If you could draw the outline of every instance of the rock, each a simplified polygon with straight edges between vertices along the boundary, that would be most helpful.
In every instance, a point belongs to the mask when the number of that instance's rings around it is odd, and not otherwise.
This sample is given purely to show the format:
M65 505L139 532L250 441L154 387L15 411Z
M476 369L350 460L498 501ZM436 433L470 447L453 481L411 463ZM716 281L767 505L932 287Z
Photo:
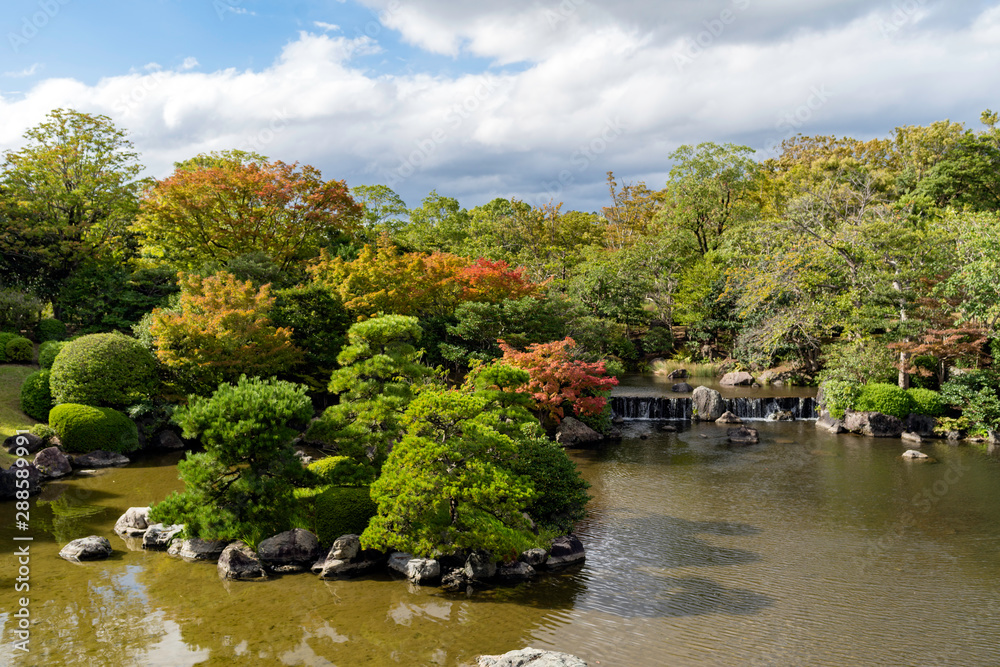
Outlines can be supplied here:
M121 454L100 450L96 450L86 454L80 455L70 455L69 460L74 468L83 468L94 469L120 466L129 464L130 460L125 456Z
M960 440L962 435L960 431L953 430L946 433L946 439L951 443L956 443Z
M666 377L668 379L685 379L689 377L687 370L683 368L679 368L670 372Z
M44 439L39 436L29 433L21 433L7 437L4 441L3 445L8 453L20 456L25 456L36 453L45 448L45 444ZM17 448L23 447L26 451L19 454Z
M299 528L295 528L261 541L258 547L258 553L262 561L276 572L292 572L305 570L315 563L321 554L318 538L312 532Z
M520 581L524 581L535 577L537 574L536 570L526 562L519 561L514 563L499 566L496 571L496 576L500 579L507 582Z
M583 445L601 441L603 438L600 434L582 422L572 417L565 417L560 424L554 439L565 447L577 447Z
M753 375L747 372L737 372L739 371L725 374L720 381L720 386L747 386L752 385L755 381Z
M440 587L445 590L455 592L460 592L471 588L474 582L467 577L463 568L459 568L450 570L442 576Z
M902 432L901 438L902 440L914 443L918 446L922 443L923 438L919 434L912 432Z
M402 552L395 552L389 556L389 568L402 574L415 584L429 583L441 578L441 570L439 560L415 558L410 554Z
M174 539L167 551L169 555L179 557L187 561L217 561L230 542L226 540L206 540L194 538L190 539Z
M899 438L903 431L903 423L899 418L876 412L847 412L844 419L844 426L849 431L875 437L882 437Z
M759 444L759 434L756 429L743 426L737 428L727 430L728 441L733 444L744 445Z
M375 550L362 550L359 536L351 534L339 537L333 544L327 555L312 566L312 571L324 579L334 579L360 575L376 568L386 561L383 552Z
M178 434L171 430L163 430L156 437L157 444L160 448L170 450L180 450L185 448L185 444Z
M662 424L658 427L660 432L677 432L677 426L670 424Z
M843 433L847 431L842 420L833 418L828 410L822 410L819 417L816 422L816 427L823 429L835 434Z
M219 558L217 567L220 578L234 580L258 580L267 578L267 574L261 561L252 548L242 542L234 542L225 548Z
M113 551L108 538L93 535L87 537L74 540L69 543L59 552L59 556L67 560L75 562L107 559Z
M693 391L693 387L685 382L672 385L671 391L677 393L690 393Z
M497 568L496 562L490 554L482 552L473 552L466 560L464 570L465 574L469 579L482 581L491 579L496 576Z
M41 481L41 474L38 469L33 463L29 463L24 459L19 459L27 464L22 466L14 464L9 469L0 471L0 500L4 500L15 499L18 490L24 490L23 482L19 487L18 482L21 479L27 479L28 483L27 488L29 495L35 495L41 492L40 479ZM18 471L23 469L27 471L26 476L18 477Z
M779 411L781 410L770 413L766 418L770 421L794 421L794 417L791 411Z
M719 418L725 410L725 405L721 395L718 391L703 386L699 386L693 390L692 401L695 418L700 421L713 421Z
M548 556L547 550L539 548L534 548L521 553L518 560L534 567L543 566Z
M585 550L580 540L574 535L564 535L554 539L552 545L549 550L549 555L545 562L545 566L549 568L563 567L581 562L585 560Z
M114 532L122 537L139 537L144 535L149 527L148 518L151 507L130 507L116 522L114 528Z
M58 478L69 474L73 471L68 459L58 447L48 447L38 452L35 457L34 463L43 477L50 478Z
M587 663L578 657L569 654L529 648L513 651L497 656L480 655L477 659L477 667L587 667Z
M743 420L733 413L729 411L725 411L719 418L715 420L716 423L725 424L742 424Z
M174 539L183 531L184 525L172 525L166 526L161 523L149 525L143 536L142 545L144 549L151 550L166 550Z
M987 440L988 444L992 445L996 445L1000 444L1000 431L987 431Z
M342 560L354 560L362 551L359 535L350 534L339 537L335 540L329 552L327 557Z
M931 438L935 437L934 429L937 424L936 418L930 416L912 413L903 421L903 427L904 431L914 433L924 438Z
M624 418L619 415L614 415L612 418L612 424L619 426L624 424Z
M915 460L926 460L928 461L933 460L928 455L923 453L916 450L911 449L906 451L902 454L902 458L906 459Z

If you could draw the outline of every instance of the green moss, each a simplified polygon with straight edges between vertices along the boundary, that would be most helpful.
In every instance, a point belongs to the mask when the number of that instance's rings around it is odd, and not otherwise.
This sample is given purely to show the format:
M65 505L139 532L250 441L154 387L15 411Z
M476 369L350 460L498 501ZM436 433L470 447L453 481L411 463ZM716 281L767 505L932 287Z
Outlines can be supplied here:
M355 534L359 535L364 531L372 517L376 516L377 508L370 496L369 487L329 487L315 498L315 516L316 532L321 544L328 545L342 535Z
M870 383L863 387L855 403L855 410L869 412L878 412L903 419L913 411L913 405L910 397L906 391L895 385L879 383Z
M59 320L54 318L45 318L40 321L36 328L36 337L39 342L58 341L65 339L67 332L65 324Z
M919 414L936 417L944 414L946 406L939 392L921 388L912 388L906 391L912 403L912 412Z
M135 423L122 413L110 408L101 408L77 404L67 403L58 405L51 410L48 421L58 434L64 449L69 452L87 452L99 449L113 452L126 453L138 448L138 432Z
M87 335L70 342L59 352L52 365L50 383L55 404L70 403L99 406L125 406L137 403L149 397L158 388L157 365L155 357L135 339L118 333Z
M39 348L39 359L38 357L39 366L43 369L50 369L52 366L57 355L66 344L64 341L47 341L42 343Z
M28 376L21 387L20 398L21 409L26 415L41 421L46 421L53 404L49 383L50 371L43 369Z

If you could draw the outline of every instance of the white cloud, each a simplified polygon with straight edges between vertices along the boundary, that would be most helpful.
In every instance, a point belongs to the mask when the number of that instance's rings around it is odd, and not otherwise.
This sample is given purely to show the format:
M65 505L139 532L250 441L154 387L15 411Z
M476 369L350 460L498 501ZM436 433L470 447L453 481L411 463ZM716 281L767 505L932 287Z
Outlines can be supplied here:
M314 26L319 28L325 32L337 32L341 30L340 26L338 25L321 21L314 21L313 24Z
M33 76L37 73L42 66L40 63L34 63L29 67L19 71L12 71L4 72L3 76L13 78L21 78Z

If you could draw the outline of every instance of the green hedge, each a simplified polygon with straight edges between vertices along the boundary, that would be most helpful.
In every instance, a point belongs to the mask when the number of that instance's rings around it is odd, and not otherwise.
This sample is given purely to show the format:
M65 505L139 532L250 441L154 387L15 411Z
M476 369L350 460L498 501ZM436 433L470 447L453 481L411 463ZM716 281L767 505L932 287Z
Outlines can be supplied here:
M38 324L36 330L36 337L39 343L50 341L62 341L67 336L67 330L65 324L59 320L54 318L44 318Z
M20 395L21 410L27 415L39 421L47 421L49 413L53 406L52 396L50 390L50 371L43 369L28 376L22 385Z
M155 392L158 386L157 361L150 351L135 339L116 332L87 335L67 343L58 354L52 365L51 388L55 404L74 403L98 406L124 406L141 402Z
M102 408L70 403L65 403L56 406L49 412L48 421L58 434L64 450L81 453L100 449L113 452L127 453L139 448L137 425L122 413L110 408Z
M6 332L0 332L0 363L7 363L8 361L6 350L7 343L12 340L19 337L17 334Z
M834 419L843 419L846 410L853 410L862 388L858 383L836 380L828 380L823 382L821 386L822 400L822 407L826 408Z
M30 363L34 357L34 347L32 342L27 337L16 336L7 342L5 346L6 358L8 363Z
M922 388L912 388L906 391L912 403L912 411L919 414L937 417L943 415L946 409L945 403L939 392Z
M43 369L51 369L56 357L61 350L67 343L62 341L47 341L42 343L39 348L39 359L38 357L39 366Z
M349 487L368 486L373 482L376 476L376 472L373 466L359 463L350 457L344 456L330 456L314 462L308 465L308 469L319 477L324 485L343 487Z
M377 512L377 508L370 496L369 487L329 487L315 498L315 514L316 532L321 544L328 545L342 535L353 534L360 535Z
M913 404L910 397L905 390L895 385L879 383L871 383L863 386L854 406L857 411L876 412L897 417L902 419L908 416L913 410Z

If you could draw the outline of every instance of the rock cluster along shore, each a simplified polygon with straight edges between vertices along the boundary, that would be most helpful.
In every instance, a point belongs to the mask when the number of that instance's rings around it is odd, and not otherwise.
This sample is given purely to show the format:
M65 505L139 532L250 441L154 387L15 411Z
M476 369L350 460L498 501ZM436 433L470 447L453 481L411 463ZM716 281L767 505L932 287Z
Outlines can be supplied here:
M340 536L324 554L316 535L298 527L261 541L256 550L242 542L219 541L179 538L184 526L149 524L149 507L132 507L116 521L114 532L124 539L136 541L145 550L166 550L168 554L192 561L216 562L220 578L232 580L263 580L273 575L310 571L322 579L348 578L377 571L395 572L414 584L438 585L448 590L462 590L485 583L525 581L536 576L539 570L557 570L585 561L585 550L579 539L572 534L556 538L548 550L538 548L525 551L514 563L499 563L485 552L473 552L465 558L419 558L407 553L363 549L358 535ZM112 548L105 537L91 536L69 543L59 555L69 560L93 560L110 556Z
M30 495L41 493L41 482L66 476L76 471L89 470L127 465L131 461L123 455L102 450L97 450L84 454L67 454L55 445L46 447L45 442L41 437L31 434L19 434L5 439L4 446L9 453L13 454L22 446L35 457L27 466L30 483L28 490ZM15 469L0 470L0 500L14 499L16 490L15 479Z

